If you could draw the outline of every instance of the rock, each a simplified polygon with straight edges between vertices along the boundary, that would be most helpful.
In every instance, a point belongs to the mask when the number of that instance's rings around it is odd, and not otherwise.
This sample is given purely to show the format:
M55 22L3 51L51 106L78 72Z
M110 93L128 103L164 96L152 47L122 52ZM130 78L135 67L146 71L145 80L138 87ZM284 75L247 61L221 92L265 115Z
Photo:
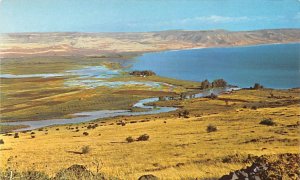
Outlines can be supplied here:
M147 175L145 175L141 176L138 180L157 180L159 179L155 176L151 174Z
M250 167L232 172L229 175L225 175L220 178L220 180L233 180L240 179L257 180L270 179L268 180L287 179L298 180L300 175L300 171L298 170L300 166L300 156L299 154L295 154L285 153L287 154L283 154L266 156L257 157L256 159Z

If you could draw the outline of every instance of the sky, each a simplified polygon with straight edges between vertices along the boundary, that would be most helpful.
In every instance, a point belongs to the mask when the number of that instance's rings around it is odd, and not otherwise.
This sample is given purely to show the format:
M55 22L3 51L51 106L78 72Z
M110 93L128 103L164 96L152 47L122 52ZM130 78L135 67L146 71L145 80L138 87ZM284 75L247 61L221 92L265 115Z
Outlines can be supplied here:
M300 0L0 0L0 33L17 32L141 32L171 30L207 30L222 29L234 31L240 31L262 29L295 28L300 28Z

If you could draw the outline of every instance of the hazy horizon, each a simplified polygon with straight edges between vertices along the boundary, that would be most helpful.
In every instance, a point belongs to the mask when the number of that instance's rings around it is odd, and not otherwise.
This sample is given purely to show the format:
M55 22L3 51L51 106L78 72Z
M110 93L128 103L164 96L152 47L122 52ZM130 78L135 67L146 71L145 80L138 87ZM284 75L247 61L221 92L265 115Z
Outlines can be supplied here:
M153 0L143 1L131 0L123 1L113 0L109 1L99 0L89 0L85 1L75 0L2 0L0 3L0 33L29 32L146 32L176 30L194 31L199 30L213 30L246 31L266 29L300 29L300 1L296 0L283 0L279 1L267 0L249 0L245 1L231 0L224 1L212 0L205 0L201 1L191 0L171 0L159 1Z

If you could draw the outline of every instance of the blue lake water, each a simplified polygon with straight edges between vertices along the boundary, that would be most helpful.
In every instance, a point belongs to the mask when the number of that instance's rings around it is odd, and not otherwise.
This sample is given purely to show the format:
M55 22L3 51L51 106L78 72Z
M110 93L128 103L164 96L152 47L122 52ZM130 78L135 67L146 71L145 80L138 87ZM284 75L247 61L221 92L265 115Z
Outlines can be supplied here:
M296 87L300 87L300 74L299 69L300 59L300 46L299 42L294 44L278 44L240 47L215 48L193 49L189 50L171 51L148 53L136 58L132 63L131 69L136 70L151 70L162 76L185 80L202 81L206 79L211 80L222 78L229 82L230 84L239 86L240 87L248 87L253 86L254 83L260 83L266 87L283 89Z

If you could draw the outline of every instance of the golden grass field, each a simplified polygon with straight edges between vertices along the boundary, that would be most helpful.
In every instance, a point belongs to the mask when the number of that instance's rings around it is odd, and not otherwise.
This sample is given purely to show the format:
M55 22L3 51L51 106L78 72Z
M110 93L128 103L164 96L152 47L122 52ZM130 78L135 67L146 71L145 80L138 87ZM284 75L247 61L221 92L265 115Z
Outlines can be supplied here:
M299 153L299 93L300 89L284 90L277 90L264 89L260 90L242 90L219 96L218 99L200 98L185 100L161 101L156 104L161 105L177 105L190 112L189 118L179 118L177 112L173 112L156 115L150 115L130 117L119 117L91 122L90 124L99 124L96 129L87 129L88 123L57 126L44 128L40 130L33 130L36 138L31 138L31 132L19 133L19 138L2 134L0 138L4 140L4 144L0 145L1 161L1 169L11 167L19 171L34 170L42 171L52 176L62 168L66 168L74 164L81 164L86 166L95 173L96 169L95 162L101 162L101 172L108 176L117 177L121 179L135 179L145 174L152 174L162 179L201 179L218 178L233 170L240 169L248 164L242 161L250 154L255 155L286 153ZM137 141L128 144L125 139L130 136L136 138L143 134L148 134L151 138L147 141ZM259 124L262 119L271 118L276 122L276 126L268 126ZM209 124L216 126L218 130L209 133L205 130ZM81 149L85 146L90 146L90 152L81 155ZM117 125L118 121L126 121L126 126ZM82 132L88 132L89 136L84 136ZM223 162L227 158L231 161ZM270 91L274 96L270 97ZM75 132L77 126L79 131Z

